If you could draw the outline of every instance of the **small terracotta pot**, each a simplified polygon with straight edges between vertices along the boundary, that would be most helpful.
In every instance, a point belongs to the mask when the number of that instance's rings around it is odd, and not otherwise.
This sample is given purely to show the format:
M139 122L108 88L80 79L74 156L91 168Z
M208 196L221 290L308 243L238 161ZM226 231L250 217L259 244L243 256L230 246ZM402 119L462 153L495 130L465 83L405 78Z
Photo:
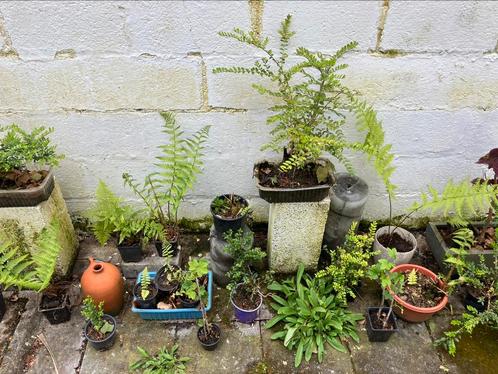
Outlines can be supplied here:
M393 309L397 316L406 321L411 322L422 322L431 318L436 313L442 310L448 302L448 297L446 294L437 306L428 308L417 307L410 304L401 299L391 291L389 290L395 299L396 303ZM394 267L390 272L408 272L414 269L418 272L434 280L437 280L439 288L444 290L446 287L445 283L440 279L433 272L426 268L415 264L404 264Z
M90 263L88 268L86 269L81 278L81 286L83 298L90 295L96 304L104 301L104 313L113 315L117 315L122 308L124 299L124 282L120 270L114 265L110 263L97 261L90 257L89 259Z

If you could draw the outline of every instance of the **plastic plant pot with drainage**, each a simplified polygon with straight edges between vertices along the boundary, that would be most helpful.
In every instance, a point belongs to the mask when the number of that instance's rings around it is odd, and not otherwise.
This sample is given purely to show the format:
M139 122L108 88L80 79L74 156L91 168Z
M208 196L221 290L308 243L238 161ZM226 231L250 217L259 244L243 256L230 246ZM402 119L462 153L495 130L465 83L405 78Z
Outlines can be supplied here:
M38 311L42 313L46 317L50 324L54 325L66 322L70 320L71 316L71 307L68 295L63 295L62 300L59 300L59 298L52 298L45 294L41 294L39 302Z
M257 307L251 310L247 310L240 307L236 305L233 299L233 294L240 285L240 283L234 290L230 298L230 301L233 307L235 316L238 321L242 323L249 324L253 323L257 318L263 301L263 297L259 293L260 300Z
M132 306L132 312L138 314L143 320L171 320L200 319L202 318L202 312L196 307L192 308L162 309L142 309ZM211 270L208 273L208 283L207 285L208 299L205 311L209 312L212 307L213 289L212 285L213 281L213 276ZM155 278L156 274L155 272L149 272L151 279ZM137 279L137 284L140 284L141 280L141 275L140 273Z
M114 327L113 331L109 334L102 340L94 340L88 336L88 331L91 325L91 321L87 321L84 328L84 335L85 337L93 348L98 351L103 351L111 348L114 344L116 338L117 332L117 323L115 319L110 315L104 314L103 318L112 324Z
M140 243L135 243L137 244L129 245L118 245L118 249L120 254L123 261L124 262L137 262L141 261L143 256L142 253L142 247Z
M211 329L213 329L215 335L217 335L217 338L213 338L207 341L204 341L201 337L204 333L204 326L203 326L198 329L197 336L198 340L201 345L205 350L212 351L216 349L221 338L221 330L219 326L217 324L211 323Z
M365 325L367 332L368 337L370 342L387 342L393 333L398 332L397 321L395 316L390 307L383 307L382 312L389 314L389 318L388 322L391 327L386 329L374 327L374 324L372 320L372 315L378 314L380 307L368 307L366 313L366 318Z

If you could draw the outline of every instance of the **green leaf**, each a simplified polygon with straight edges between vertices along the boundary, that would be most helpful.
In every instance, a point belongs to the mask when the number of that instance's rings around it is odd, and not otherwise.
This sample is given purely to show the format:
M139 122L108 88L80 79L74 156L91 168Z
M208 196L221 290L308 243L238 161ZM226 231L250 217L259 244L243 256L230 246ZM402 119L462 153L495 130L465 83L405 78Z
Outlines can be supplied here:
M287 346L294 335L297 329L297 327L291 327L290 329L289 327L285 336L284 342L284 346Z

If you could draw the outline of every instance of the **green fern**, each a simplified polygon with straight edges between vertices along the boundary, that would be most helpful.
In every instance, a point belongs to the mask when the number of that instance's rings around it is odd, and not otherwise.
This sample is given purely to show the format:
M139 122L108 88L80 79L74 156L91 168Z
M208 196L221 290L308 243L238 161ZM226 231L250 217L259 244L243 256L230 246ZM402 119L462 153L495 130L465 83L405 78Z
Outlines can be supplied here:
M498 204L498 185L494 185L485 183L475 183L465 180L457 184L450 180L446 185L441 193L431 186L428 187L429 193L422 193L420 201L412 205L410 215L418 211L428 211L432 214L442 214L447 221L454 226L466 226L471 218L488 211L489 207Z
M53 220L50 225L44 228L34 243L35 249L31 255L27 254L19 256L19 247L2 233L0 239L2 243L0 246L0 283L6 288L13 286L22 289L31 289L37 291L41 291L49 285L56 266L57 259L60 252L61 248L57 240L57 236L59 231L59 221Z
M413 269L408 273L407 278L407 284L412 286L417 285L418 281L418 278L416 269Z
M206 126L189 137L185 137L173 114L169 112L162 112L161 115L164 120L163 133L167 135L169 142L165 145L158 146L162 154L158 156L155 165L159 170L148 175L143 183L138 182L130 175L124 172L123 177L125 183L144 203L153 221L158 222L162 225L162 233L157 232L158 226L153 224L148 225L147 230L159 236L164 235L168 225L172 225L176 228L178 219L177 215L180 204L188 190L192 188L203 165L202 159L204 147L207 140L210 126ZM162 209L166 205L166 214Z
M349 172L353 172L351 164L344 154L347 149L365 153L385 183L388 192L391 196L395 188L390 179L394 169L392 162L394 158L391 152L391 145L384 145L384 132L374 110L364 102L357 98L358 94L343 84L345 76L342 71L349 66L339 60L358 46L356 42L348 43L331 55L319 52L313 52L303 47L296 48L295 54L302 60L294 65L289 64L289 41L295 33L290 30L291 18L289 14L282 22L279 30L280 40L279 57L268 46L269 38L260 38L257 34L236 29L231 32L219 32L220 36L233 39L260 50L263 54L251 67L215 67L212 73L224 73L257 75L267 79L272 87L253 83L253 88L260 94L276 98L280 102L269 109L274 113L267 120L267 124L272 126L270 133L272 137L270 142L262 146L261 150L272 150L280 153L284 147L290 157L282 162L280 169L285 172L302 167L310 162L314 162L326 152L343 164ZM357 128L365 137L363 142L353 142L347 139L342 129L347 123L345 113L350 112L356 114Z
M142 273L140 286L141 292L141 296L143 300L146 300L150 293L149 288L151 281L147 266L143 269Z

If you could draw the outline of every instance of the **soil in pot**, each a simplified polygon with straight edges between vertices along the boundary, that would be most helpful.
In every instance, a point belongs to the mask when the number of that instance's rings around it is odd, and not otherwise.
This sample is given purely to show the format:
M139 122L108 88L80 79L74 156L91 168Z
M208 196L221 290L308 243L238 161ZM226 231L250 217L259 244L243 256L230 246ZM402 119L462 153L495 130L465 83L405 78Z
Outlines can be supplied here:
M141 293L142 289L141 284L136 284L134 288L133 293L135 298L133 302L135 307L142 309L154 309L156 306L156 297L158 293L158 288L153 284L149 284L148 289L149 293L146 299L143 299Z
M43 182L45 178L50 172L46 170L36 170L32 171L28 170L14 170L4 173L0 173L0 189L11 190L21 190L28 189L40 186Z
M380 317L378 313L379 308L369 308L368 312L370 317L371 324L374 329L381 330L392 330L396 328L394 320L391 318L388 319L385 325L384 324L385 319L386 319L389 312L389 308L382 308L381 315L380 313ZM392 312L391 315L395 315Z
M163 293L167 293L169 294L174 292L178 289L179 285L179 281L170 281L168 278L167 268L162 266L156 274L154 281L159 291L162 291ZM178 270L179 268L175 266L171 266L175 269Z
M397 295L400 299L408 303L413 306L421 308L431 308L437 306L445 296L445 294L439 287L436 281L418 272L417 273L417 280L416 284L411 285L406 282L409 272L404 272L405 282L402 292Z
M467 228L471 229L474 234L475 241L474 245L472 249L485 251L489 250L490 251L493 249L492 246L496 241L496 232L494 227L484 227L468 226ZM455 245L455 244L452 238L455 229L448 225L449 226L439 227L438 228L444 241L449 248Z
M383 245L386 248L395 248L399 252L405 253L406 252L410 252L413 248L413 244L407 241L401 237L398 233L394 231L391 235L387 234L380 235L378 238L379 243Z
M246 200L240 196L233 194L228 194L219 196L212 202L211 206L211 210L213 214L223 219L228 219L232 220L240 217L244 214L248 204Z
M204 326L200 327L197 333L197 336L202 346L207 350L214 350L219 342L221 335L221 330L217 324L211 324L210 332L206 333L204 332L205 330Z
M256 309L260 305L261 299L260 295L257 293L254 294L249 291L243 287L238 287L234 292L232 296L232 300L235 305L239 308L245 310L252 310Z
M104 315L103 318L113 325L113 330L110 332L104 334L94 329L90 322L91 321L87 321L84 332L86 337L91 345L97 350L104 350L108 349L112 347L114 343L116 335L116 322L114 318L108 315Z
M387 307L380 308L376 307L371 307L367 309L366 329L369 341L376 342L383 342L387 341L393 333L397 331L396 319L391 309ZM384 322L389 314L389 317L385 323ZM381 311L379 316L379 310Z
M277 164L266 162L264 162L256 166L255 172L261 185L265 187L276 188L297 188L310 187L322 184L327 184L327 182L319 183L316 174L316 165L310 163L301 169L295 169L288 173L282 172L279 168L279 164Z

